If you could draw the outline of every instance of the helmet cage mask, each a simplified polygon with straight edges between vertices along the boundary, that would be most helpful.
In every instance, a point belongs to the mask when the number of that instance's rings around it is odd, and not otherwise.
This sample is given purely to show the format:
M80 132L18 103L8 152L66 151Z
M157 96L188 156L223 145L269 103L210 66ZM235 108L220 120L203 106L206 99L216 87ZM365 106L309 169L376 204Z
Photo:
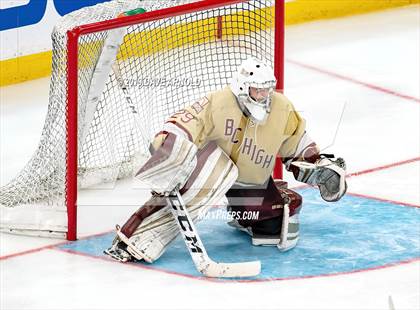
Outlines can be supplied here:
M238 100L241 105L244 106L248 113L247 114L255 121L259 123L264 123L269 114L271 110L271 99L275 88L276 82L275 80L271 81L267 81L263 83L254 83L245 82L243 85L244 87L240 94L238 94ZM257 93L257 94L262 91L266 91L268 95L260 100L251 96L251 88L255 88Z

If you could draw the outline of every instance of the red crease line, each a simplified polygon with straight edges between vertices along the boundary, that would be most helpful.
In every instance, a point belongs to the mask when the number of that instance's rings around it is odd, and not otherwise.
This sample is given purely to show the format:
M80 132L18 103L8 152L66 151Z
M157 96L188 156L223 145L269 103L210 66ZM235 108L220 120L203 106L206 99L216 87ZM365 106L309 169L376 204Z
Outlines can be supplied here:
M362 194L347 192L346 195L354 196L357 197L364 198L381 201L382 202L386 202L388 203L401 205L409 207L420 208L420 205L409 203L399 201L383 198L381 198L374 196Z
M413 263L420 260L419 256L411 259L390 263L374 267L370 267L356 270L317 275L299 276L287 278L288 277L279 277L260 279L235 279L211 278L203 276L196 276L179 272L161 269L148 265L136 263L124 263L125 266L155 271L167 274L169 274L191 279L210 282L225 283L233 283L237 282L244 283L270 282L277 281L286 281L303 280L317 278L335 277L338 276L347 275L383 269ZM113 263L119 263L114 260L109 258L78 252L72 250L66 249L54 248L54 250L65 252L72 254L101 260Z

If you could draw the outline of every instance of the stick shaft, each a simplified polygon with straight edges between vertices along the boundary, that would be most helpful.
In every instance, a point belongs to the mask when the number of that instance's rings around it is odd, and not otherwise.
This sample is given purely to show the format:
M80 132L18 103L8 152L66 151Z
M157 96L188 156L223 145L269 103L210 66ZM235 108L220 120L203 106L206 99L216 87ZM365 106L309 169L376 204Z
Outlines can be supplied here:
M260 261L236 263L217 263L210 259L200 238L180 194L177 189L173 195L168 196L172 213L180 229L180 232L188 249L197 270L206 276L211 277L247 277L259 275L261 268Z

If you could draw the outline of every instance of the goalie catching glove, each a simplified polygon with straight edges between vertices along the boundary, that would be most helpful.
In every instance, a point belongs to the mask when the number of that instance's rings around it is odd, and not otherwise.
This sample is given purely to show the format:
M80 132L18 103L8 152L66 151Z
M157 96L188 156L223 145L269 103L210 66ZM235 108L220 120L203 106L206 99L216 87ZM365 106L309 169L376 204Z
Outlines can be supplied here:
M346 172L346 166L343 158L334 159L334 155L321 154L319 159L314 164L301 161L295 161L290 164L300 168L296 180L312 185L317 185L319 188L321 197L326 201L331 202L337 201L346 193L347 185L345 178Z

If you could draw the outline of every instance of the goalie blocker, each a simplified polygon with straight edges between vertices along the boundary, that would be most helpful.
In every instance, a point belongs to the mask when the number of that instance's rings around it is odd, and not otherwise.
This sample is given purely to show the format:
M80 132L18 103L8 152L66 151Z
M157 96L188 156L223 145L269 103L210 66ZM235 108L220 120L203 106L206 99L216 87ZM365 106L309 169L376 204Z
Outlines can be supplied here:
M257 186L234 185L238 175L238 169L228 156L215 143L211 142L195 154L196 148L192 143L171 133L165 133L162 145L155 151L151 158L140 170L137 177L149 184L154 191L152 197L136 212L130 218L121 228L117 226L117 236L112 245L105 253L118 260L123 262L135 259L151 263L158 259L164 252L169 243L174 240L179 233L177 225L171 213L171 207L163 194L168 193L174 188L181 188L179 192L194 223L201 219L211 206L218 206L225 201L227 195L229 203L228 209L238 211L258 211L258 218L253 220L238 220L230 222L230 225L246 232L252 236L252 244L257 245L274 245L283 251L294 247L298 241L299 233L299 226L298 215L301 205L301 197L296 193L285 188L286 182L269 180L265 185ZM161 180L156 171L164 171L166 177Z

